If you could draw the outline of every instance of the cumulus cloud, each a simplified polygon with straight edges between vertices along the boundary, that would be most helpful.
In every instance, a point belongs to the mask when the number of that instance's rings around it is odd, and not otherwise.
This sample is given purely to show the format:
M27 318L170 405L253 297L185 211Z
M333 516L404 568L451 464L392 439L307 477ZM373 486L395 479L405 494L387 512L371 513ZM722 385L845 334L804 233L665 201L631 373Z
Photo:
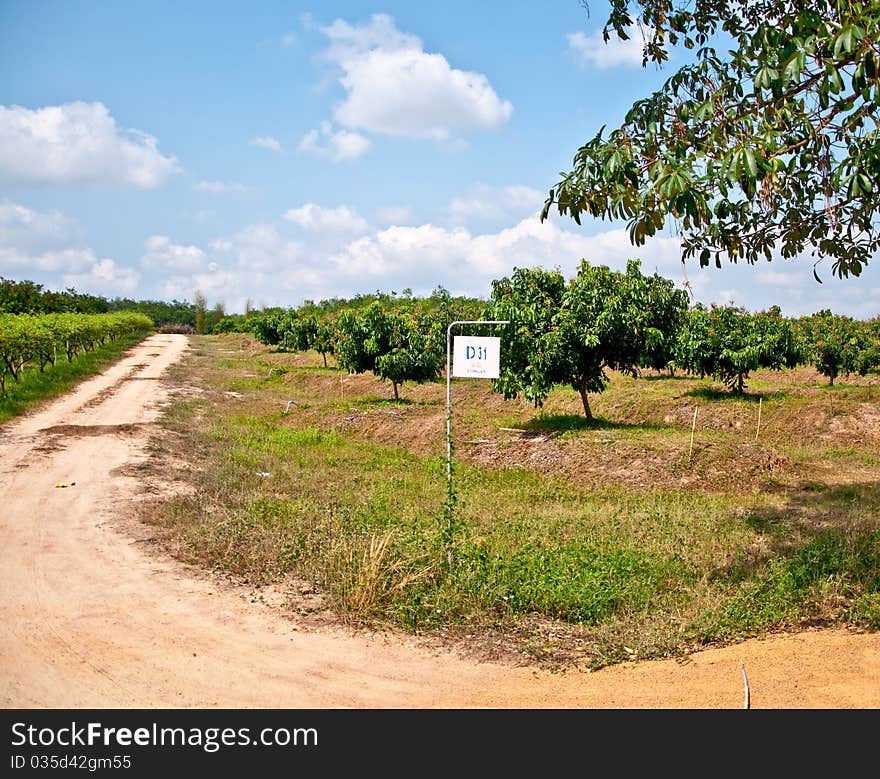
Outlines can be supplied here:
M209 246L210 262L200 271L193 270L171 274L162 279L159 286L163 299L191 299L197 289L210 301L223 300L229 311L243 311L246 300L258 306L271 305L291 306L320 286L324 277L323 256L318 252L307 250L303 244L284 235L283 225L263 224L252 224L228 236L212 241Z
M0 202L0 246L13 247L31 250L41 250L65 246L79 239L80 229L76 222L59 211L38 212L6 199Z
M398 30L392 17L386 14L374 14L368 23L360 26L352 25L343 20L338 19L328 26L320 29L329 39L331 43L325 53L325 58L338 63L356 58L361 54L374 50L394 51L411 49L420 51L422 43L418 36Z
M760 283L780 290L784 290L786 294L797 294L802 286L803 282L802 274L795 270L781 270L777 268L772 270L761 270L756 272L756 278ZM784 268L784 260L779 260L779 264Z
M473 218L498 219L538 214L544 202L544 194L533 188L520 185L497 187L480 183L473 186L464 194L454 198L449 205L449 210L454 220L463 222Z
M364 232L368 227L367 221L354 210L346 206L341 206L334 208L323 208L313 203L308 203L300 207L289 209L284 215L284 219L294 223L307 230L351 233Z
M570 33L566 36L570 52L580 65L591 65L601 69L606 69L621 66L641 66L643 58L643 41L641 33L637 30L630 29L629 33L630 37L626 40L620 40L614 32L606 43L600 30L589 35L579 32Z
M512 274L514 267L558 268L567 277L573 276L581 259L623 271L629 258L641 258L643 273L657 273L690 290L695 301L720 304L731 303L759 311L779 302L785 315L794 316L827 309L864 318L876 316L880 272L873 264L857 279L826 278L823 285L812 281L812 262L776 260L757 266L727 263L720 269L681 264L679 240L673 236L655 236L642 247L631 246L626 228L618 227L590 234L558 215L541 222L534 214L512 219L503 228L478 230L459 224L408 224L380 222L374 228L351 206L324 207L310 202L291 209L272 222L252 224L201 246L175 240L159 233L146 238L138 268L128 268L76 241L77 223L57 211L37 211L7 200L0 202L0 275L9 278L29 278L56 289L66 286L107 296L191 300L198 289L213 303L222 300L230 311L242 311L246 300L261 305L298 306L303 300L345 297L374 291L410 288L418 295L428 294L440 284L454 293L488 297L492 280ZM510 200L525 206L530 202L528 187ZM517 188L497 188L512 195Z
M331 256L330 260L342 278L349 277L348 285L355 281L372 288L408 286L414 289L428 290L440 283L450 289L467 289L470 294L487 294L492 280L512 272L514 267L558 267L569 275L575 273L580 258L622 269L632 252L625 229L587 236L564 229L550 221L542 223L534 217L529 217L508 228L493 232L475 234L463 227L446 228L430 224L413 227L391 227L353 241ZM678 262L678 240L670 238L655 239L655 253L667 267Z
M504 229L477 233L460 225L443 226L435 224L400 225L371 229L364 218L348 206L324 207L311 203L287 211L276 224L253 224L240 231L211 242L208 249L176 246L165 236L154 236L147 244L158 277L163 278L163 297L188 297L198 288L210 298L221 298L239 310L248 297L259 305L295 306L302 300L341 297L383 289L412 288L416 294L428 294L440 284L456 294L488 296L492 280L511 273L514 267L558 267L567 274L574 274L580 258L621 269L633 254L624 229L588 236L568 229L564 222L545 221L529 216ZM666 268L678 268L678 241L671 238L655 240L654 257L661 257ZM206 260L211 260L205 268L197 267ZM161 264L167 271L157 271Z
M260 147L279 153L282 151L282 145L278 140L270 136L260 136L253 138L249 141L249 145Z
M92 262L88 270L80 273L68 273L64 275L65 286L73 287L80 292L86 292L111 297L123 296L131 293L137 288L141 278L138 272L130 268L117 265L113 260L105 258Z
M212 241L210 245L215 258L226 267L238 267L248 272L267 273L273 276L283 275L288 268L302 261L307 256L303 244L284 236L274 224L252 224L228 237Z
M451 230L429 224L414 227L393 226L352 242L330 258L332 265L345 276L364 280L368 285L390 283L393 287L401 277L407 274L426 277L440 272L444 277L464 267L471 234L462 228Z
M339 162L358 158L367 152L371 146L369 139L357 133L342 129L336 130L330 121L323 121L319 129L314 129L305 134L299 143L298 150L315 156L328 158L334 162Z
M187 246L174 244L168 236L160 235L152 235L144 243L145 251L140 260L141 266L146 270L180 273L188 273L202 271L208 266L209 261L208 257L203 250L193 245Z
M32 110L18 106L0 106L0 181L8 183L46 185L97 184L146 190L159 187L180 168L176 157L160 154L156 137L138 131L119 128L105 105L99 102L88 103L80 101Z
M92 249L76 249L70 248L44 251L40 252L29 252L13 246L1 246L0 251L0 275L12 277L27 277L33 271L58 274L86 271L99 261Z
M119 266L113 259L99 257L92 248L79 246L81 229L75 221L57 210L41 212L5 199L0 204L0 276L17 279L26 279L43 283L53 282L51 288L74 287L79 291L114 296L134 288L140 276L133 270Z
M321 30L331 41L324 57L341 70L340 82L345 92L345 99L334 108L333 119L347 129L386 135L444 140L459 131L496 129L510 118L513 108L511 102L500 99L484 74L453 68L442 54L425 52L419 37L398 30L392 18L383 14L375 14L366 25L355 26L338 19Z

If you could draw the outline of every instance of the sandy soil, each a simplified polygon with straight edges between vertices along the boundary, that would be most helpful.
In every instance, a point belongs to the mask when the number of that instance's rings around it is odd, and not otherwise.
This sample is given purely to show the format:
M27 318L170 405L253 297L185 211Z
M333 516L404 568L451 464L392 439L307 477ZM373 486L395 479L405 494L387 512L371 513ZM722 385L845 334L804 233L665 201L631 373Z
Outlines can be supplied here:
M0 427L0 569L4 576L0 604L0 704L6 708L659 708L744 708L748 691L750 708L880 708L880 634L854 634L842 631L811 631L774 637L692 655L687 662L655 661L628 664L593 672L550 672L467 660L444 649L429 648L406 636L355 633L335 626L313 627L281 613L278 608L151 552L124 526L143 487L132 475L145 457L150 427L167 400L167 389L158 378L186 350L186 336L154 335L129 352L123 361L40 412Z

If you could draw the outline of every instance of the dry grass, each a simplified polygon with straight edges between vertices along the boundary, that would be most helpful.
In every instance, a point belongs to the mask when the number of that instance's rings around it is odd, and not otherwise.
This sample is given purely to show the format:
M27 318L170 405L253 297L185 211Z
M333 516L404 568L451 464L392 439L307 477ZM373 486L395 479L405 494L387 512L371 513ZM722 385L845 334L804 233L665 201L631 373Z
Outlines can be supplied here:
M397 555L392 542L396 535L395 531L391 530L380 534L373 533L368 536L361 551L356 547L340 547L330 558L330 567L327 573L328 578L337 582L336 588L339 602L345 614L356 621L382 615L407 588L434 575L434 567L430 564L422 565L420 560L405 560Z

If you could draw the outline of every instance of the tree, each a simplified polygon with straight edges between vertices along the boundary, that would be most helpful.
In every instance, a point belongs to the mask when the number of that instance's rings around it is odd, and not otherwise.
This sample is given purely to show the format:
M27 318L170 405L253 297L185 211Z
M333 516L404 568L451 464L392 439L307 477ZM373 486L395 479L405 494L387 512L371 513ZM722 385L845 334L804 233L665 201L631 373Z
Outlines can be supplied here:
M74 288L70 287L61 292L43 289L43 285L28 280L16 281L0 277L0 312L15 313L62 313L66 312L77 313L104 313L109 310L108 301L103 297L77 292Z
M682 324L679 329L674 351L674 359L676 366L693 374L697 374L701 379L712 373L714 365L709 343L710 314L704 304L698 302L686 315Z
M647 329L645 346L638 365L652 368L658 371L666 369L673 375L675 366L674 360L678 334L687 314L688 306L688 294L682 289L676 289L672 281L655 274L647 279L646 302L646 312L650 314L650 321Z
M867 343L866 347L862 351L858 360L857 369L859 374L863 376L870 372L880 372L880 316L864 323L865 336Z
M579 393L586 418L592 419L588 393L601 393L608 383L607 368L637 375L640 360L652 340L666 339L669 335L659 328L676 319L674 308L686 309L686 295L657 294L657 290L672 286L672 282L657 276L649 278L641 274L639 260L629 260L625 274L603 266L592 266L582 259L576 276L567 285L560 271L515 268L512 276L493 281L489 314L491 318L511 321L504 329L505 348L502 352L499 377L493 386L507 398L515 398L520 393L538 407L556 384L567 384Z
M836 315L826 309L801 320L801 326L807 346L809 360L819 373L827 377L831 386L841 373L847 376L858 371L863 375L871 370L871 365L874 360L872 349L876 350L876 344L872 344L867 323L861 323L850 317L843 315Z
M408 380L419 384L438 380L445 363L445 333L440 320L427 316L419 316L404 314L392 314L390 331L387 351L377 357L375 372L382 379L392 382L395 401L399 398L398 388Z
M304 352L311 348L313 337L318 324L313 316L301 316L294 310L288 310L284 316L278 330L280 337L279 346L285 350L297 352Z
M268 345L278 345L283 337L282 331L287 319L287 312L280 309L276 309L267 312L260 316L255 317L252 324L254 336L258 342Z
M206 330L206 320L207 302L203 293L196 291L194 297L195 321L195 331L199 334L204 334Z
M337 330L335 322L327 319L317 321L311 345L314 350L321 354L325 369L327 366L327 355L335 352L337 334Z
M337 325L338 331L336 346L336 359L341 368L351 373L362 373L376 370L376 356L387 350L387 344L390 331L390 324L387 315L379 303L375 302L362 312L352 309L343 310L339 316Z
M346 310L339 315L336 348L337 361L342 368L354 373L372 372L381 379L391 381L395 400L399 399L399 386L408 381L419 383L437 380L444 364L443 333L439 321L426 316L418 317L407 313L387 312L377 300L362 311Z
M714 305L708 310L701 306L688 313L688 323L682 328L677 358L682 368L704 375L708 374L723 382L733 394L744 394L745 382L751 372L760 368L778 369L795 367L801 359L801 352L790 321L782 317L778 307L753 314L742 308Z
M36 313L46 312L50 309L45 306L43 285L27 280L18 282L0 277L0 311L13 314Z
M217 325L223 320L226 315L225 310L225 306L222 301L218 301L215 305L211 313L207 318L206 331L210 333L214 332Z
M701 266L742 259L751 264L776 253L790 259L809 249L818 262L830 258L834 275L858 276L880 245L880 134L876 120L880 106L880 4L875 0L818 0L809 4L782 0L697 0L687 5L671 0L612 0L604 37L629 38L636 23L645 33L643 64L666 62L670 46L700 47L694 62L675 72L657 92L633 104L622 125L605 135L605 127L575 153L572 167L550 192L541 215L545 220L553 206L579 223L582 215L627 220L632 244L641 245L671 218L681 231L683 261L698 255ZM719 33L733 39L721 55L709 44Z

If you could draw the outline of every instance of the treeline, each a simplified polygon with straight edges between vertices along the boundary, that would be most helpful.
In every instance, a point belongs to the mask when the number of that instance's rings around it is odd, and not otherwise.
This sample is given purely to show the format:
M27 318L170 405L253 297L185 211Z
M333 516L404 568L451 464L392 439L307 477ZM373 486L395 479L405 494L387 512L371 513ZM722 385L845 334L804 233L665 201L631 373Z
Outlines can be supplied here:
M227 314L222 300L210 306L202 292L196 292L192 302L184 301L137 300L124 297L108 298L78 292L71 287L60 292L45 289L43 285L29 280L17 281L0 277L0 313L22 314L75 313L91 314L127 311L142 313L150 318L154 327L160 330L205 334L232 332L251 332L255 321L262 317L283 315L290 310L282 307L264 307L257 309L248 300L243 314ZM442 304L462 307L474 299L452 297L440 286L428 299L421 299L413 296L412 290L358 294L350 298L335 297L318 301L307 300L296 310L302 314L323 318L347 310L362 310L376 302L387 308L399 309L404 308L433 307L438 297L442 298Z
M140 313L148 317L154 327L176 325L191 332L195 331L197 309L196 304L183 301L136 300L118 297L113 299L78 292L71 287L59 292L45 289L43 285L29 280L17 281L0 277L0 313L34 315L60 313L95 314L119 312L123 311Z
M0 313L0 394L5 395L7 376L18 382L23 372L29 367L42 372L49 366L54 366L60 357L71 361L80 353L94 351L97 347L131 333L151 331L153 325L148 316L135 312L112 312L96 314L68 313L33 314Z
M510 276L492 281L490 299L452 295L441 286L427 297L414 296L410 290L304 302L300 307L252 309L248 303L243 314L227 315L219 301L211 309L199 292L192 303L99 298L69 289L60 293L43 290L38 284L0 279L0 313L89 313L128 310L146 315L156 329L209 334L228 332L249 333L262 343L295 352L317 350L326 365L330 355L342 369L354 373L370 372L391 383L396 398L402 383L437 380L445 367L446 328L455 320L509 320L511 324L493 329L472 327L468 333L502 336L501 374L494 387L508 398L522 395L539 406L553 387L565 383L580 393L586 417L590 416L588 394L604 391L610 369L636 375L644 369L713 377L734 393L744 393L750 373L761 368L780 369L811 364L833 384L838 377L880 371L880 317L864 321L825 310L797 318L783 317L778 306L757 313L735 306L692 304L685 292L660 275L644 276L638 259L629 261L624 272L582 261L574 277L567 280L560 271L518 267Z
M811 364L833 384L836 377L880 371L880 316L867 322L825 311L797 318L783 317L779 306L753 313L741 307L691 304L686 293L658 274L644 276L638 260L631 260L623 272L582 262L575 276L567 280L559 270L516 269L511 276L493 281L491 299L454 298L441 287L428 298L376 295L275 310L241 319L238 324L262 343L295 352L315 350L325 359L332 354L341 368L354 373L370 372L392 383L395 397L402 383L438 380L445 366L446 327L454 320L509 320L510 324L492 329L472 327L469 333L502 336L501 374L494 388L509 398L521 395L539 406L554 387L565 383L580 393L586 417L591 417L588 394L603 392L611 369L635 375L646 369L713 377L734 393L743 393L750 373L761 368L782 369Z

